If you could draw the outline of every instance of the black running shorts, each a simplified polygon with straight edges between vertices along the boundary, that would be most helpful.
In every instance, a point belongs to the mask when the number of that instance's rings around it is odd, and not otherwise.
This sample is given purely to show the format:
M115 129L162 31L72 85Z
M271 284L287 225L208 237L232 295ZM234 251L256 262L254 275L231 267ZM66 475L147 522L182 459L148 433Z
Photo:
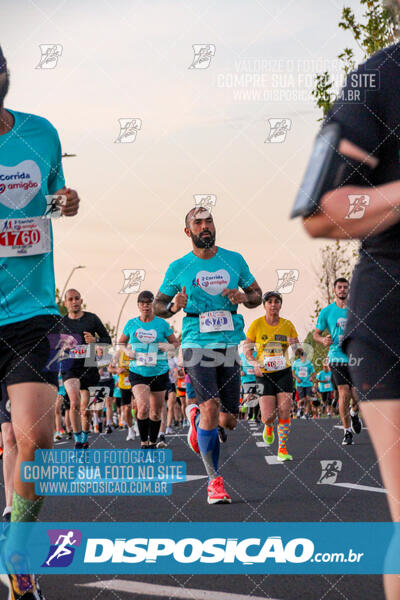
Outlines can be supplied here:
M87 390L91 387L98 386L100 378L98 370L96 367L89 367L87 368L72 369L62 373L62 378L65 384L66 381L73 378L76 378L80 380L80 390Z
M289 367L279 371L263 374L263 377L256 377L256 382L264 387L261 396L275 396L279 393L293 393L293 380L292 369Z
M58 374L57 347L59 343L59 315L41 315L26 320L1 326L0 331L1 350L0 355L0 381L9 386L13 384L29 382L38 382L49 383L58 387Z
M241 382L240 375L241 370L240 361L236 346L223 349L187 348L183 348L183 364L189 374L195 393L196 402L200 404L212 398L219 398L221 403L220 411L237 415L239 411Z
M348 385L352 388L352 383L350 374L348 364L344 363L330 363L330 367L332 374L332 378L335 383L337 387L343 385Z
M165 391L167 387L169 380L169 375L167 370L167 372L157 376L146 377L134 372L129 371L129 380L132 386L132 388L136 385L143 384L149 386L151 392Z
M399 298L400 265L398 259L385 257L384 252L371 255L364 253L352 276L348 308L348 317L345 332L345 338L342 346L349 358L349 370L353 384L356 389L359 400L384 400L400 398L400 338L399 334L400 326ZM383 232L382 236L389 232Z
M120 388L121 393L120 406L126 406L131 404L132 396L132 389L124 389Z
M8 397L6 384L2 383L0 387L0 430L2 424L11 422L11 417L10 402Z

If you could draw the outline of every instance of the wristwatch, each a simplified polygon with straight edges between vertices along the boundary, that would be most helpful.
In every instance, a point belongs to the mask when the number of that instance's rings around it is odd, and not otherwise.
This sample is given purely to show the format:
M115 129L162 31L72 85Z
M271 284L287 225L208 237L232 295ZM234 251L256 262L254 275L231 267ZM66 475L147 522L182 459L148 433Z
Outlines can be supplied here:
M166 307L166 310L169 312L174 312L170 310L172 309L171 308L174 303L173 301L170 301Z

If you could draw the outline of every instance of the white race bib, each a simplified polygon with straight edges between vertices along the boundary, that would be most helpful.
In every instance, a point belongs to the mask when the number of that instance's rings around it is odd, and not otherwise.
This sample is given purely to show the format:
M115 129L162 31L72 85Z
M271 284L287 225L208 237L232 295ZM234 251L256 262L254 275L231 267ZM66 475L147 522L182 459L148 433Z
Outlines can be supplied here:
M147 352L149 353L136 352L136 366L140 366L147 367L156 366L157 364L157 352Z
M199 314L199 328L201 333L205 333L223 331L233 331L234 329L232 315L230 311L221 310L217 311L212 311Z
M283 355L279 355L277 356L265 356L264 359L264 368L268 371L277 371L282 370L286 368L286 360L284 356Z
M51 251L51 237L50 220L39 217L30 217L32 218L4 219L0 219L0 257L22 257L36 255L46 253Z
M298 377L302 378L306 378L308 374L308 373L307 369L302 369L300 368L298 372Z
M128 387L130 386L130 383L129 376L125 376L124 381L124 385Z
M69 349L69 357L72 358L78 359L89 358L90 356L90 345L79 345Z

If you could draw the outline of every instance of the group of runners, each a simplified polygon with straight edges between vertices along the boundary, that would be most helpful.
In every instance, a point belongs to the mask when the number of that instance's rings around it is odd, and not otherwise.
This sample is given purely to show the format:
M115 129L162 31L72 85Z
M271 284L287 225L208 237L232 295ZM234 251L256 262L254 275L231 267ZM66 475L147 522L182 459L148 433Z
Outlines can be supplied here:
M192 245L191 251L169 265L157 295L143 291L138 297L139 315L125 323L112 364L100 364L95 345L112 343L107 330L97 316L82 309L82 296L74 289L68 290L64 301L69 314L61 318L55 299L52 229L48 201L50 195L63 216L72 217L78 213L79 194L65 185L61 157L61 148L57 132L46 119L3 108L9 82L7 63L0 49L0 338L2 346L0 369L3 440L7 439L14 449L13 466L8 461L6 478L12 490L7 497L7 513L13 522L37 521L44 499L36 496L33 483L20 481L20 462L33 460L36 448L52 448L55 422L59 369L69 403L69 422L76 450L84 452L89 442L91 387L107 387L105 428L111 427L113 376L117 375L121 398L121 415L133 437L132 394L135 402L135 416L141 446L151 451L159 438L166 398L169 407L166 426L171 428L175 407L171 360L179 344L168 319L183 311L181 357L176 369L180 370L178 388L186 390L185 416L188 422L188 444L201 460L208 476L207 497L208 504L231 503L219 466L220 445L237 425L244 363L238 357L238 347L242 342L247 376L255 379L265 444L273 445L277 434L277 460L290 461L289 444L294 376L301 405L306 411L310 388L317 381L327 385L329 369L338 391L339 411L344 430L343 444L351 446L354 434L362 429L353 381L361 400L369 400L364 415L371 426L373 442L382 461L382 472L394 520L400 520L399 468L388 459L397 456L399 415L392 400L398 397L398 361L393 367L392 352L396 353L393 324L382 328L378 343L369 314L384 305L396 312L397 304L390 292L397 284L393 258L397 258L398 198L396 182L391 193L384 183L400 178L399 166L387 172L394 163L389 142L373 156L381 138L377 127L367 126L376 110L354 115L350 103L328 116L342 124L345 137L353 141L341 146L341 153L374 168L382 158L380 177L371 180L371 211L365 220L345 220L340 188L324 195L321 209L304 221L311 236L343 237L343 232L364 239L362 260L352 283L351 314L347 311L348 282L340 277L335 283L335 301L320 312L314 335L315 341L329 348L329 366L316 375L303 350L294 323L281 316L282 298L276 290L263 293L242 255L216 245L216 230L212 215L205 208L195 207L186 214L184 230ZM11 565L9 579L11 600L44 600L35 574L13 574ZM245 333L241 305L254 310L262 304L266 313L255 319ZM360 369L348 365L348 353L365 357ZM395 598L396 581L386 580L388 598ZM360 187L350 181L345 193L359 193ZM291 364L289 351L298 356ZM192 396L187 403L188 385ZM353 126L363 120L362 128ZM382 427L382 413L387 420Z

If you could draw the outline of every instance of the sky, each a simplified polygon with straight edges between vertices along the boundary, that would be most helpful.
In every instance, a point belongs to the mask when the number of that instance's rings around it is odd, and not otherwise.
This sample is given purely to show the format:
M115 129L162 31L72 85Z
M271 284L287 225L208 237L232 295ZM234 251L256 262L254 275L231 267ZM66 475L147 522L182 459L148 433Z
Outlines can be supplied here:
M125 296L119 293L123 283L122 269L140 269L146 271L142 287L157 292L169 263L192 249L183 231L185 214L194 206L194 195L208 194L217 198L213 213L217 230L217 245L242 253L263 290L277 288L279 270L292 270L298 278L290 292L285 293L281 315L291 320L303 338L311 326L310 316L317 295L316 282L320 248L326 241L308 239L300 220L289 220L290 210L306 166L321 115L310 95L314 74L327 69L340 81L337 54L352 43L351 35L337 28L343 3L359 14L359 0L315 0L239 0L197 1L65 0L2 0L0 8L1 43L12 76L6 107L47 117L59 131L63 151L78 155L63 162L67 185L77 190L82 200L78 217L54 221L56 283L61 290L74 266L85 265L74 273L69 284L81 291L88 310L115 325ZM192 68L195 45L211 44L211 60L206 68ZM56 45L59 55L49 68L39 68L43 44ZM119 143L120 119L137 119L138 133ZM268 141L271 125L268 119L279 119L285 127L282 141ZM137 314L136 299L132 293L122 314L121 325ZM241 308L247 326L263 313L261 307L252 310Z

